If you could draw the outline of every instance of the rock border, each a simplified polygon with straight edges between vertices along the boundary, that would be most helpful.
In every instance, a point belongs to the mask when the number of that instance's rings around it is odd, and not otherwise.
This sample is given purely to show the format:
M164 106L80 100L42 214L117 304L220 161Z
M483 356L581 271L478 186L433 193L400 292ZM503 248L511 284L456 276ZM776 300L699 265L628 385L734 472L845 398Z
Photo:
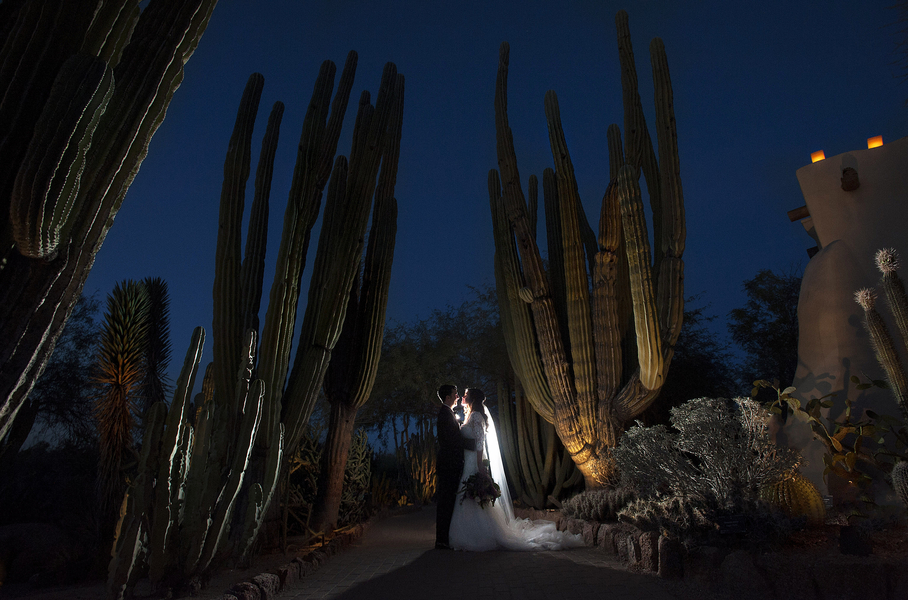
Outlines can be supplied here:
M360 538L371 525L385 518L407 512L407 506L400 509L384 509L373 515L367 520L336 536L320 547L296 556L287 563L275 567L270 570L235 583L216 600L273 600L290 587L316 571L333 556L344 551Z
M581 535L587 546L597 548L610 555L615 556L630 568L639 571L654 573L660 577L670 579L683 577L683 548L678 541L654 532L645 532L631 525L620 523L602 523L564 517L560 511L515 508L515 515L533 520L546 520L554 522L559 530Z
M692 553L686 552L680 542L654 532L645 532L629 524L589 522L565 517L557 510L518 509L514 512L522 518L553 521L558 529L582 535L585 543L619 559L631 570L652 573L689 589L683 597L700 598L733 598L737 600L863 600L867 598L882 600L902 600L908 597L908 559L861 557L843 554L796 559L782 552L754 553L741 549L725 553L714 547L702 547Z

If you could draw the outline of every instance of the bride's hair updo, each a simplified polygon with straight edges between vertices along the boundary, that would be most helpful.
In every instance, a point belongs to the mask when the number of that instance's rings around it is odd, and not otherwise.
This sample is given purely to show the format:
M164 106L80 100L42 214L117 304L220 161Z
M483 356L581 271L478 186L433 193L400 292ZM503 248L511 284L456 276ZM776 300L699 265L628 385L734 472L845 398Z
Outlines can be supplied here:
M483 391L477 388L467 388L464 395L467 402L470 407L471 413L475 413L482 417L485 427L488 427L486 420L484 400L485 398Z

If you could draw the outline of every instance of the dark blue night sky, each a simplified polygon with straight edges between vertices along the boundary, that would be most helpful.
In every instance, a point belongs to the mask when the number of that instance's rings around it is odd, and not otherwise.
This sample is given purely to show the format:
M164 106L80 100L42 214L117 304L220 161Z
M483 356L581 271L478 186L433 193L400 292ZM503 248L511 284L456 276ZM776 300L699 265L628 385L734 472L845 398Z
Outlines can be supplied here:
M320 63L329 58L341 68L349 49L359 52L359 64L339 152L348 150L358 94L365 88L376 94L384 62L394 62L407 81L398 187L399 225L388 313L390 321L408 322L467 299L470 286L493 285L493 247L486 181L488 170L496 167L493 101L499 43L510 42L509 114L523 181L552 164L542 100L547 89L557 91L567 139L589 220L596 224L607 177L606 129L611 122L624 126L614 18L617 9L628 10L641 92L651 131L654 121L648 44L654 36L664 40L672 76L687 220L685 296L698 294L720 318L745 301L740 285L762 268L785 270L807 262L806 248L814 245L798 223L790 223L785 213L804 204L795 173L820 148L828 156L866 147L866 138L881 134L886 142L908 135L908 86L896 79L897 12L886 7L892 0L859 3L840 1L691 2L636 0L619 4L605 1L363 1L221 0L196 53L186 65L186 75L90 274L85 290L103 299L117 281L158 275L170 286L174 372L178 369L194 325L210 330L218 206L225 154L242 88L251 72L262 72L266 81L253 148L258 148L271 105L279 99L286 104L271 197L269 272L273 267L301 124Z

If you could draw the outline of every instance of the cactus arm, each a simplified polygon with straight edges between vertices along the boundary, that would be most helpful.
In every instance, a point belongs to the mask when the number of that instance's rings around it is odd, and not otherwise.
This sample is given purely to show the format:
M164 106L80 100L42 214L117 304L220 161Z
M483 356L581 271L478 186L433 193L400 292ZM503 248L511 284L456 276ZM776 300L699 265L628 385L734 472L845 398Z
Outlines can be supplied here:
M253 73L249 78L245 87L230 140L224 166L224 178L222 186L215 263L213 318L212 327L215 394L230 398L229 390L233 388L236 365L240 364L240 351L243 332L240 310L241 296L240 282L242 225L246 184L250 169L251 145L252 134L265 79L261 74ZM230 405L228 414L233 415L242 410L238 406Z
M115 89L88 152L77 204L82 207L73 222L71 238L58 261L39 269L8 247L2 249L7 265L0 276L0 290L15 292L15 302L0 301L0 339L17 340L14 346L0 348L0 399L0 437L4 434L46 360L82 288L84 281L125 194L145 156L150 138L163 119L164 113L182 76L184 63L189 59L208 22L215 0L199 0L184 3L169 13L159 8L161 1L155 0L143 11L131 40L114 70ZM30 98L35 105L42 106L43 99ZM9 155L4 155L0 164L9 164ZM8 93L16 94L17 90L4 86ZM71 20L63 25L67 29L74 24ZM64 6L82 7L68 1ZM17 138L9 142L14 146L18 143Z
M176 386L160 444L160 456L158 461L154 511L150 521L148 567L151 581L160 581L171 559L176 558L170 555L170 545L174 529L179 524L178 506L179 489L183 482L179 476L181 469L174 470L175 463L182 447L184 454L188 448L180 444L188 443L185 421L188 397L193 387L204 344L204 328L196 327L193 332L189 347Z
M558 327L558 321L539 253L526 213L526 205L520 185L512 134L508 124L507 111L507 83L509 46L505 41L500 47L495 99L496 131L498 158L502 182L504 203L507 216L515 235L527 284L533 295L532 309L544 368L555 403L555 426L566 448L583 463L589 458L589 452L585 449L586 443L574 428L574 423L578 421L578 410L574 401L574 384L570 371L566 353Z
M528 183L528 203L527 214L529 221L529 227L535 239L537 234L538 204L538 179L535 174L531 174Z
M900 361L894 342L882 317L875 307L875 292L871 290L860 290L854 296L863 309L864 313L864 324L869 336L878 361L885 371L893 394L904 416L908 419L908 378Z
M625 119L626 162L636 168L636 177L639 181L641 171L645 178L650 199L650 207L654 215L661 215L660 179L659 169L644 115L638 89L638 84L627 13L623 9L616 14L616 23ZM654 218L654 239L661 240L662 219ZM657 253L653 270L658 271L658 264L661 259L661 254Z
M317 78L303 125L289 199L285 212L282 236L276 263L276 273L272 284L262 337L258 373L265 383L266 395L262 442L266 443L274 439L281 416L282 399L288 371L291 346L296 324L296 314L300 291L300 277L304 269L311 229L315 222L321 202L321 194L331 172L321 173L325 160L329 166L333 160L356 69L357 57L355 52L350 51L328 117L335 67L331 61L324 62Z
M563 246L563 267L565 279L568 325L576 398L580 419L575 424L584 440L594 440L597 423L596 367L590 309L589 283L584 255L584 246L579 215L582 209L573 168L561 123L557 94L550 90L545 95L545 107L552 153L556 168Z
M259 332L259 315L265 267L265 257L267 242L270 192L275 158L284 106L282 102L276 102L271 111L262 144L255 178L253 203L251 209L244 257L240 273L240 300L239 313L242 331L252 330Z
M261 419L264 394L263 382L259 379L250 382L255 359L256 339L254 332L248 331L243 345L244 355L239 378L235 385L237 399L233 404L241 407L242 413L237 437L233 441L233 456L229 468L226 482L210 480L210 486L218 491L216 505L213 501L211 506L216 506L198 565L198 570L205 571L226 540L226 535L237 498L242 486L246 470L249 463Z
M75 55L63 65L35 128L35 133L29 146L14 184L11 207L13 237L21 253L32 258L52 258L56 253L60 239L67 239L65 227L72 216L79 213L77 202L87 152L100 119L106 109L113 92L113 73L101 60L91 56Z
M362 277L362 286L357 314L358 341L351 350L355 353L354 368L349 372L352 383L349 402L355 407L361 408L370 396L375 379L381 352L397 227L397 203L393 195L399 160L404 100L404 83L402 74L396 76L395 104L391 116L389 135L385 138L387 145L375 194L375 204Z
M84 53L99 57L110 65L115 65L119 62L124 48L129 42L140 16L139 0L128 0L124 2L104 2L96 9L81 49Z
M294 447L300 440L322 383L327 362L340 334L346 314L347 303L343 301L351 288L362 253L362 246L379 168L395 100L396 68L392 63L386 63L375 106L370 105L368 92L362 94L354 132L347 184L335 188L335 197L329 192L310 285L308 302L302 325L299 348L286 390L283 419L288 432L288 447Z
M622 329L618 311L619 285L618 273L620 261L619 249L621 244L622 232L616 185L611 182L603 198L600 219L599 248L593 273L593 303L594 337L596 348L598 397L602 403L610 404L621 383L622 363Z
M495 170L490 170L488 180L488 185L493 220L493 234L496 242L495 265L496 286L506 347L512 366L539 414L550 423L554 421L554 401L546 379L542 362L536 347L536 337L534 333L530 308L519 296L518 291L522 285L519 281L519 267L517 251L501 198L501 189L498 174Z
M569 337L568 308L566 273L564 265L564 235L557 179L554 170L550 168L546 168L543 173L543 196L545 216L546 239L548 251L548 269L547 273L553 305L558 318L558 327L568 360L571 355L571 341Z
M121 514L115 533L113 556L108 568L107 588L109 597L116 599L125 587L138 566L138 558L144 545L141 540L147 532L146 516L150 511L154 494L154 477L159 459L158 453L165 427L167 409L163 403L158 402L151 406L146 416L146 425L144 439L139 456L138 475L124 498L125 509Z
M657 311L650 267L650 250L640 191L633 168L625 165L618 174L618 192L624 235L626 242L634 310L636 335L638 347L638 358L640 365L640 380L644 387L650 390L659 390L664 383L663 360Z
M662 334L666 352L666 363L670 360L672 349L680 334L683 317L683 262L681 258L685 247L686 229L676 125L673 107L673 94L665 49L661 39L655 38L650 45L656 112L656 124L659 153L659 166L661 178L661 236L657 253L661 257L654 266L659 278L657 285L659 297L657 301L661 319ZM659 236L660 228L654 232ZM654 221L658 217L654 212Z

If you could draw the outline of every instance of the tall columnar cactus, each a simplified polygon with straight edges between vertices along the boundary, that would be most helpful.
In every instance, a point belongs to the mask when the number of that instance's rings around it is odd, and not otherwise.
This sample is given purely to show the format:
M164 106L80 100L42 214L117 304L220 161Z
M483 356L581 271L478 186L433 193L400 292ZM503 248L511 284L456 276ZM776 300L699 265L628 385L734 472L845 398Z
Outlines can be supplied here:
M397 225L397 203L393 196L399 156L403 112L404 84L403 75L396 75L393 92L394 104L382 154L381 171L374 194L375 202L371 228L362 271L357 267L348 298L346 317L325 376L324 390L331 409L316 498L312 509L311 526L314 530L333 528L337 523L344 479L344 471L353 434L356 414L369 398L374 382L381 352ZM371 191L366 187L365 192L371 195Z
M189 397L197 371L204 341L204 330L196 327L169 411L162 402L155 404L149 412L140 457L139 474L126 497L126 509L119 525L108 576L108 593L111 598L122 597L134 582L135 574L147 570L152 581L159 585L179 586L190 578L203 574L218 554L228 546L228 534L234 509L242 493L261 499L262 485L243 486L262 412L263 386L261 380L250 381L255 355L255 335L250 331L245 344L247 349L235 387L235 394L243 403L232 459L225 470L211 458L227 443L225 432L216 426L225 408L199 396L200 416L194 427L188 422Z
M902 364L894 340L876 306L877 293L872 287L855 291L855 300L864 310L864 323L878 361L884 370L895 398L904 416L908 419L908 377ZM884 296L894 317L902 344L903 350L908 350L908 301L903 284L897 273L898 256L894 249L883 249L877 252L876 259L877 266L882 273L880 284L884 291Z
M0 88L5 92L0 107L0 340L0 437L6 435L16 413L42 371L128 189L147 152L152 135L160 125L174 93L183 79L183 66L195 50L217 0L152 0L141 12L138 0L119 2L80 0L47 3L37 0L2 3L0 18L3 24L0 53Z
M540 417L532 407L518 382L514 394L514 403L508 402L512 392L504 385L499 386L498 398L499 424L502 449L508 469L512 495L528 506L543 510L551 504L550 497L558 499L564 491L582 482L582 475L558 440L553 425Z
M295 448L304 431L327 365L345 317L346 300L359 267L376 178L386 148L397 148L402 97L403 81L392 64L386 65L376 107L370 105L368 92L361 97L349 169L345 157L338 157L331 179L296 361L285 391L302 272L311 231L330 172L355 71L357 54L349 53L333 104L331 100L336 68L331 61L323 62L305 118L272 288L260 345L256 343L267 236L268 201L283 104L275 103L262 143L244 259L240 246L246 180L249 175L252 133L264 81L260 74L251 75L243 95L227 153L221 198L214 291L213 358L197 403L194 427L184 405L174 401L169 418L179 425L168 426L157 479L164 482L144 518L152 523L148 550L138 556L147 556L150 579L162 585L204 574L217 560L247 556L262 524L282 468L284 448ZM375 329L377 304L383 316L387 292L388 247L393 248L396 207L392 196L397 154L383 166L370 245L366 260L369 284L362 298L377 293L378 300L363 300L357 327ZM372 333L360 333L366 363L378 357L368 351ZM297 389L293 381L316 382L315 388ZM197 362L197 339L189 351ZM236 382L237 364L245 374ZM122 581L110 586L120 590Z
M655 93L658 160L652 146L641 107L626 12L616 16L624 98L626 144L623 156L618 126L608 128L610 179L603 199L598 238L589 226L578 195L578 188L561 124L557 96L551 91L545 95L545 109L555 169L544 172L543 185L549 253L549 273L544 270L535 235L535 216L530 216L522 190L507 112L508 44L501 45L495 101L498 159L501 175L491 170L489 180L496 249L496 280L511 362L536 411L555 426L555 430L583 474L588 488L605 486L615 473L610 454L626 424L656 400L665 379L682 322L685 225L671 85L663 43L657 37L650 45ZM651 252L638 180L641 174L646 178L654 222L655 252Z

